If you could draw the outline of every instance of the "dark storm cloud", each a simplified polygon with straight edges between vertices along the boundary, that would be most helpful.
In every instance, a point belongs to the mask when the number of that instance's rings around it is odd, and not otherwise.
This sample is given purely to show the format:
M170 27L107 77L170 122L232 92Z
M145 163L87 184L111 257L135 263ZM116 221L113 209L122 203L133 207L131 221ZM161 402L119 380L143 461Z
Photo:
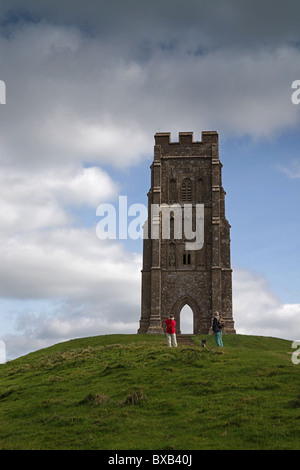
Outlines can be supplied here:
M84 3L80 15L77 2L59 4L27 1L25 5L28 13L9 15L2 3L3 34L0 38L0 58L1 78L7 83L7 103L1 124L2 134L1 160L7 164L16 163L31 170L56 165L62 161L108 163L123 166L135 164L143 155L152 151L152 135L159 129L176 133L180 130L213 128L225 135L267 136L298 123L297 107L291 105L291 83L297 76L300 53L296 47L289 45L292 36L296 39L296 31L282 29L283 42L270 46L276 28L268 16L263 36L268 38L269 45L259 45L261 20L257 11L247 25L247 2L235 10L232 2L227 5L213 3L210 11L205 3L202 13L198 2L175 5L164 2L159 6L145 1L145 8L125 2L119 4L102 2ZM255 47L243 49L252 28ZM9 5L16 13L23 2L11 1ZM130 147L123 144L134 134ZM191 7L193 13L188 22L188 12ZM84 29L83 22L90 26ZM69 6L68 22L66 15Z
M256 44L275 46L283 43L298 42L300 37L298 20L300 12L300 3L296 0L289 0L284 2L277 0L229 0L225 1L215 0L206 1L192 0L156 0L151 2L138 0L102 0L98 1L94 0L53 0L48 2L36 0L3 0L1 4L2 24L6 25L22 20L58 22L67 25L77 24L80 28L110 41L122 37L122 41L131 43L137 39L139 44L148 39L158 43L163 47L168 47L170 38L174 41L189 38L194 41L194 51L201 51L201 47L252 46Z

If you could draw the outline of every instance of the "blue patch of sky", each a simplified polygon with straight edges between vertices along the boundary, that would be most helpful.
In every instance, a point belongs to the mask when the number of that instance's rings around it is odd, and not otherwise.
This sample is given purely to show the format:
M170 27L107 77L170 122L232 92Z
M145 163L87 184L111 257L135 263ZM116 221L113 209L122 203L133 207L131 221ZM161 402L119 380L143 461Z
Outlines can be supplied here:
M224 164L223 171L223 185L226 192L226 214L231 226L231 241L232 265L249 269L256 271L266 276L272 289L277 293L282 301L287 303L300 302L299 280L300 224L299 204L300 196L300 179L291 179L282 171L281 166L289 167L299 153L300 136L296 133L290 133L280 136L274 140L254 143L250 143L245 139L227 141L222 148L221 160Z

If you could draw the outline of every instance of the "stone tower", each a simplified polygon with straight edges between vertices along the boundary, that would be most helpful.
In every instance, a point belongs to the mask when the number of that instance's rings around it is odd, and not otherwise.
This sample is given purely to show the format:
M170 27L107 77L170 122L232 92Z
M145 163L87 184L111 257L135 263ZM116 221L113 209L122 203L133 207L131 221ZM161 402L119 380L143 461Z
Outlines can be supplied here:
M154 160L151 166L151 186L148 196L148 220L145 226L143 246L142 293L141 318L138 333L148 333L159 334L164 332L165 326L164 321L171 312L175 317L177 333L180 333L180 312L186 304L193 310L193 334L208 334L211 330L213 316L216 310L220 311L226 322L225 333L235 333L232 311L232 273L230 257L230 226L225 216L225 192L222 186L222 165L219 159L218 140L217 132L202 132L202 142L194 141L192 132L179 133L179 142L171 142L171 133L159 133L155 134ZM184 210L187 206L191 208L190 218L194 234L197 222L196 207L202 209L202 234L204 238L198 248L191 243L187 243L188 239L184 230ZM170 208L169 217L170 231L168 237L162 235L162 212L152 212L153 207L163 207L163 204ZM174 230L175 225L180 228L180 219L175 220L175 211L172 212L172 205L181 211L182 231Z

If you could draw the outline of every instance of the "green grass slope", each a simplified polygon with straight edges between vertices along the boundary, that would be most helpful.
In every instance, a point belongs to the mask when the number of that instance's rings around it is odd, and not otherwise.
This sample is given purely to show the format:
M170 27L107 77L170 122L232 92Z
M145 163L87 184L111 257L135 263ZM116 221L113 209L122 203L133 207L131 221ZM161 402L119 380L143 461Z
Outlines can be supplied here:
M291 342L274 338L234 335L224 336L224 349L217 349L212 336L195 336L195 346L180 346L176 349L168 349L164 336L138 335L109 335L73 340L38 351L0 366L0 449L79 449L134 450L255 449L300 449L300 365L293 364L291 358ZM207 338L207 348L201 348L201 338Z

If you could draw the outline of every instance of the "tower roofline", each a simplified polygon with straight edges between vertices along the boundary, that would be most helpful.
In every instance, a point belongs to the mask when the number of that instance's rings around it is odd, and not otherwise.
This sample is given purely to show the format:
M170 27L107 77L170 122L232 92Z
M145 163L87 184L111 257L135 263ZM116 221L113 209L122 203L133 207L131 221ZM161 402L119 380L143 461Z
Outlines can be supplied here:
M194 141L194 137L193 132L179 132L179 142L171 142L171 132L159 132L154 135L156 145L178 145L182 144L186 145L197 144L208 144L206 143L217 144L218 142L218 133L215 131L201 131L201 141Z

